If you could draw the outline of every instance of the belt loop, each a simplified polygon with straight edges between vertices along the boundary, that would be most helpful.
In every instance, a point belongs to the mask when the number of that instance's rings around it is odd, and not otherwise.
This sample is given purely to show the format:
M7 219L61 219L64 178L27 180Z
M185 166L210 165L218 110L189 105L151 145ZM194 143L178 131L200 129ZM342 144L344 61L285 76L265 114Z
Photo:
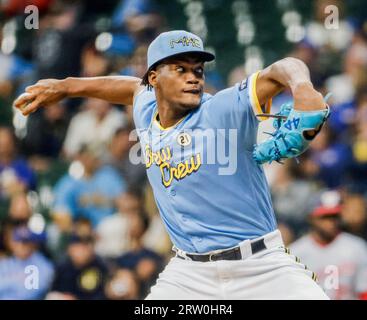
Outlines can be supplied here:
M173 245L172 247L172 251L175 252L175 257L179 256L178 255L178 252L176 247Z
M244 259L252 255L251 245L250 240L246 240L241 244L239 245L241 253L242 259Z
M266 247L269 248L281 246L284 246L284 242L283 241L282 236L279 229L277 229L272 232L266 235L265 234L264 240Z
M182 257L186 260L193 260L187 256L185 251L182 250L174 246L173 245L173 250L176 251L176 256L178 255Z

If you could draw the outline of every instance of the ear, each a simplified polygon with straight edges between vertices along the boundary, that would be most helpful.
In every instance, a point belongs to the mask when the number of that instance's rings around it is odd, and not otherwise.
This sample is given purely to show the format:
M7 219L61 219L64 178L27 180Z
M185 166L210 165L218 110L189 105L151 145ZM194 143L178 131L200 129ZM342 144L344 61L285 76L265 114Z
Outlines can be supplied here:
M151 70L148 75L148 81L151 86L156 87L157 83L157 78L158 74L157 70Z

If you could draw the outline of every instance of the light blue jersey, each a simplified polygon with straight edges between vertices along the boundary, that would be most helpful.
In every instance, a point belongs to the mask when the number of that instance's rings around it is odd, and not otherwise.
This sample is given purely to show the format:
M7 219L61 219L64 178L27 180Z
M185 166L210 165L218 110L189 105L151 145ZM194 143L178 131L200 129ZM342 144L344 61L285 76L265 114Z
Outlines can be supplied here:
M192 111L172 127L163 129L157 120L157 104L154 91L144 90L136 96L134 103L134 119L145 158L148 176L160 214L174 245L185 252L200 253L232 247L244 240L259 237L276 229L276 224L268 185L262 167L256 164L252 157L253 146L256 142L258 123L254 110L261 112L256 94L257 72L241 83L212 95L204 94L199 108Z

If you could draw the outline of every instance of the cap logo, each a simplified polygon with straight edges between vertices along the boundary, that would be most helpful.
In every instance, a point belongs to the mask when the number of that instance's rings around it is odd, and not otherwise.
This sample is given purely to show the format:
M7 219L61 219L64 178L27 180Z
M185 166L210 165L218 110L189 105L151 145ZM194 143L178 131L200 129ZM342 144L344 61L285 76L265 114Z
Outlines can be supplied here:
M191 38L189 38L185 36L176 40L172 39L170 42L170 47L173 48L174 48L175 44L182 44L182 46L187 46L191 45L193 47L201 48L200 41L197 39L189 37Z

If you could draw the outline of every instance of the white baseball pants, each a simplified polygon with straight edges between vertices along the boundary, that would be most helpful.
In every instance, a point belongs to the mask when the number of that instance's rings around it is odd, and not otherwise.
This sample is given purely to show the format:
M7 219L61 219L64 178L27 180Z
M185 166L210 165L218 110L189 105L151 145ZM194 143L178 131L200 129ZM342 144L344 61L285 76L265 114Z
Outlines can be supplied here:
M145 299L150 300L208 300L212 299L245 300L249 299L268 300L280 300L329 299L316 282L314 273L306 268L303 264L284 247L279 229L264 236L265 243L267 248L255 254L251 253L250 240L245 240L239 244L243 260L226 260L202 262L181 259L176 256L172 258L164 270L159 276L157 282L151 289L150 293Z

